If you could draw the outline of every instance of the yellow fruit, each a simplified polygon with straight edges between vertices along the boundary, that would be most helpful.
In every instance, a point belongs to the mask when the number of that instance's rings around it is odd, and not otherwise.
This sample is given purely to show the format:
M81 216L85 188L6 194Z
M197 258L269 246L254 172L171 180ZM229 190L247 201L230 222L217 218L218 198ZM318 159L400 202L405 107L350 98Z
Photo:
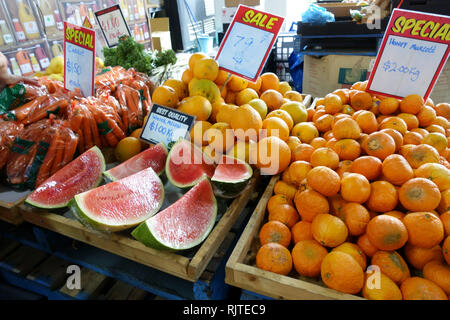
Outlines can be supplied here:
M247 142L242 141L238 140L235 144L233 148L229 150L227 154L230 156L237 158L244 161L248 163L250 162L250 156L251 152L255 152L257 149L257 143L251 140Z
M64 73L64 58L61 56L57 56L53 58L52 58L50 62L50 64L45 71L45 72L47 75L52 74L60 74Z
M182 80L172 79L168 79L162 84L164 85L173 88L176 92L178 94L179 100L181 100L188 96L188 88L186 84Z
M252 140L257 141L259 132L262 127L262 120L260 114L253 108L250 105L246 104L233 111L231 121L231 126L235 132L236 137L240 140L245 141Z
M209 145L210 146L218 151L225 152L234 146L234 134L231 126L227 123L218 122L210 127L205 133L206 138Z
M190 133L191 141L192 142L199 146L206 145L208 144L208 140L207 140L205 132L212 126L212 124L206 121L196 121Z
M189 83L189 96L202 96L208 99L212 104L221 98L221 93L219 89L216 84L212 81L208 79L199 79L193 78Z
M259 99L254 99L248 102L248 104L256 110L260 115L262 119L266 119L265 118L267 114L268 110L266 103L262 100L258 98Z
M295 91L289 91L284 94L284 97L292 101L303 102L303 97L299 92Z
M143 149L147 148L150 144L145 142L142 140L140 138L142 130L142 128L139 128L135 130L130 134L130 137L132 137L136 138L140 141L141 145L141 149Z
M288 139L289 135L289 129L286 123L281 119L277 117L272 117L265 119L262 124L261 136L265 137L270 136L276 136L280 138L281 140L285 141Z
M209 122L213 123L217 122L216 117L220 110L225 104L223 101L219 100L213 103L212 104L212 110L211 114L209 118Z
M212 110L212 106L210 102L206 98L202 96L192 96L182 100L178 108L179 111L192 115L196 116L196 121L206 121L210 117Z
M319 133L317 129L314 125L315 124L307 122L303 122L295 125L291 131L291 135L296 136L300 139L302 143L306 143L308 144L315 138L319 136Z
M165 106L175 108L179 101L178 95L174 89L170 87L163 85L158 87L157 87L154 91L152 95L152 102L158 104Z
M214 82L220 87L225 83L227 79L229 74L225 71L220 69L217 77Z
M183 73L181 79L185 84L188 84L193 78L193 74L191 70L190 69L186 69Z
M206 54L199 52L192 54L189 60L189 68L191 71L194 70L195 64L200 60L209 57Z
M141 143L138 138L132 137L127 137L123 139L119 141L119 142L115 148L115 153L114 151L115 156L118 161L123 162L136 155L141 151Z
M198 60L195 64L193 70L194 77L200 79L208 79L212 81L213 81L217 78L219 71L219 66L216 60L211 58L205 58Z
M287 111L291 116L294 122L294 124L307 121L307 113L306 109L302 103L295 101L294 101L283 104L280 109L283 110Z
M234 75L232 75L227 84L228 88L229 89L233 91L238 92L244 90L248 85L248 81L244 79Z
M291 131L294 125L294 122L291 116L288 112L284 110L278 109L279 110L274 110L267 114L266 118L274 117L278 117L285 121Z
M216 122L224 122L230 124L231 124L232 117L234 110L238 110L238 106L230 104L225 104L221 106L216 116Z
M259 98L258 93L253 89L247 88L237 93L236 98L236 104L239 106L246 104L251 100Z
M292 87L290 86L288 82L284 81L282 82L280 82L278 89L279 92L284 96L285 93L289 91L292 91Z

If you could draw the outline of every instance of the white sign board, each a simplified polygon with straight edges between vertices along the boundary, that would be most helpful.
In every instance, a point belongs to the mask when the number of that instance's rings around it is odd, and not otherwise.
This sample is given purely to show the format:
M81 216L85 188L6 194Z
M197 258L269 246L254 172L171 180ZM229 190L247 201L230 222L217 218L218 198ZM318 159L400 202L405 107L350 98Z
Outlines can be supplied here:
M120 5L115 5L96 12L95 13L96 18L106 40L108 47L112 47L116 46L119 42L119 37L126 35L131 37L131 33L126 22L120 7Z

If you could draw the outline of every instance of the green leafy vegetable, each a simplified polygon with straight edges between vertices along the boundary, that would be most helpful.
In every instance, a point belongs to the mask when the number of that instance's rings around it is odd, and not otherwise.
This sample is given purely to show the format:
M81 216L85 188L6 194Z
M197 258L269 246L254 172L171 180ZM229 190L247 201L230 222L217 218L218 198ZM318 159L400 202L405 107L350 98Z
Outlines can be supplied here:
M168 50L160 52L146 53L144 45L143 45L135 41L132 37L124 36L120 38L117 46L113 48L103 48L103 54L105 58L104 63L107 66L121 66L127 69L133 68L137 71L150 74L153 68L169 64L175 64L177 60L174 50Z

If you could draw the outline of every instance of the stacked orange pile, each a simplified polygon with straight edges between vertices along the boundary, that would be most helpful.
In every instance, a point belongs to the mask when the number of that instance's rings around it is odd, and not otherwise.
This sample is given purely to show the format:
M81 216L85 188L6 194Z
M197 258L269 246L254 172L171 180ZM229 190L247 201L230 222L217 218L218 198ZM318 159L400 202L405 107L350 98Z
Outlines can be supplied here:
M371 95L365 91L366 82L357 82L349 89L339 89L317 101L314 108L308 110L308 120L292 130L287 142L291 151L291 163L275 186L274 193L267 206L268 221L260 230L260 246L256 261L258 267L284 275L314 277L320 278L327 287L346 293L359 294L369 299L447 299L450 294L450 156L450 105L446 103L434 104L430 99L425 102L419 95L411 95L401 100ZM373 276L380 281L373 287Z

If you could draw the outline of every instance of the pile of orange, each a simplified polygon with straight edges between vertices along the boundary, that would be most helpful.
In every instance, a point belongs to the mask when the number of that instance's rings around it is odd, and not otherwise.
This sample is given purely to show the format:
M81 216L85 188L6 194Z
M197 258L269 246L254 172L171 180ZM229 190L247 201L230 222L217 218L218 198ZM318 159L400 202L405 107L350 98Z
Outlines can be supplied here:
M289 83L281 81L274 73L264 73L254 83L220 70L216 61L202 53L193 53L189 60L189 67L183 72L181 80L173 79L167 80L153 92L152 99L153 103L175 108L182 112L196 116L196 122L191 132L191 139L198 145L202 147L205 154L214 160L219 161L224 153L246 161L260 169L262 173L271 175L278 174L286 169L290 163L292 155L287 141L293 132L304 132L297 125L306 121L308 117L306 107L302 104L303 98L300 93L292 89Z
M349 89L339 89L320 99L308 110L308 121L296 124L286 141L291 151L291 163L281 176L267 205L267 221L260 230L260 247L256 259L257 267L292 277L303 276L317 278L327 287L345 293L359 295L369 299L436 299L448 300L450 292L450 103L434 104L431 99L424 101L419 95L410 95L401 100L369 94L365 90L366 82L357 82Z

